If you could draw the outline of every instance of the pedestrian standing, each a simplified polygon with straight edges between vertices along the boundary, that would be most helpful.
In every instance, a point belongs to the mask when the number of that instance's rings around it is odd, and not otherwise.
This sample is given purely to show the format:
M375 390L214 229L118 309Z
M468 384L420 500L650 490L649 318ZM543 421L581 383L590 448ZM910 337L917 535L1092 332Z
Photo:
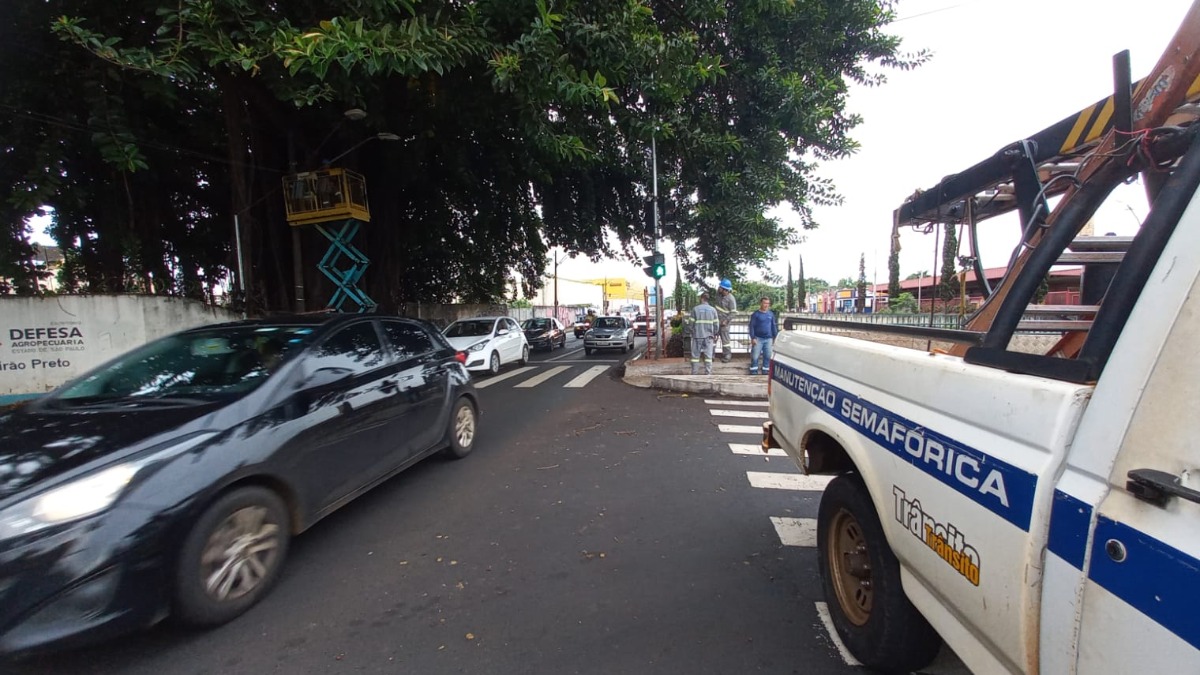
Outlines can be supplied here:
M722 346L722 362L727 363L732 360L732 347L730 333L730 323L737 310L737 304L732 292L732 282L727 278L721 280L718 290L718 303L716 307L719 317L719 327Z
M691 314L692 324L691 357L691 374L697 376L703 356L705 375L711 375L714 352L714 338L718 330L718 313L709 303L709 294L705 292L700 294L700 304L694 307Z
M771 360L773 340L777 337L778 327L774 313L770 311L771 300L764 296L760 301L759 309L752 313L749 320L749 334L751 342L751 352L749 374L754 375L760 374L768 375Z

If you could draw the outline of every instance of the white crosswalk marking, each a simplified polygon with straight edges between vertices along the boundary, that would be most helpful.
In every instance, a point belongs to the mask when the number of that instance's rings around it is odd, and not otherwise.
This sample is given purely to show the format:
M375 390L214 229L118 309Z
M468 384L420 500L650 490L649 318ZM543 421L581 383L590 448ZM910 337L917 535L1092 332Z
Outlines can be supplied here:
M516 369L508 373L490 378L476 384L476 388L479 389L485 388L493 385L505 380L515 377L519 375L536 369L535 367L529 366Z
M770 517L782 544L786 546L809 547L817 547L817 520L809 518L779 517Z
M825 476L784 473L758 472L747 471L747 478L752 487L760 488L805 491L823 491L834 476Z
M719 431L723 433L742 434L748 434L761 436L762 432L762 428L759 426L743 425L735 425L719 424L718 427Z
M516 385L515 388L531 388L539 385L559 374L570 369L570 366L559 366L549 369Z
M759 444L746 444L730 443L729 447L734 454L777 457L787 457L786 453L782 449L772 448L768 452L764 452Z
M609 366L594 366L565 384L563 388L580 388L586 385L597 376L609 369Z
M826 603L822 602L815 603L818 614L832 642L838 651L845 663L850 666L863 666L849 651L844 644L834 628L830 614Z
M709 411L711 416L733 417L741 418L764 419L769 419L768 413L764 411L738 410L710 409Z
M768 407L768 401L748 400L713 400L707 399L703 402L708 405L721 405L736 406L759 407Z

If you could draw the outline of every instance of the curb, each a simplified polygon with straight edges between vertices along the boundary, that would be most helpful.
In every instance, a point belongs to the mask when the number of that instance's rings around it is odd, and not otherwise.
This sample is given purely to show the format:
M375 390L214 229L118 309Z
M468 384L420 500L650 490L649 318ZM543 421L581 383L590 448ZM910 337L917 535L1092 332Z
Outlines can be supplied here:
M716 375L712 376L698 375L651 375L649 385L653 388L697 394L716 395L738 398L767 400L767 384L765 380L753 379L749 376L726 376Z

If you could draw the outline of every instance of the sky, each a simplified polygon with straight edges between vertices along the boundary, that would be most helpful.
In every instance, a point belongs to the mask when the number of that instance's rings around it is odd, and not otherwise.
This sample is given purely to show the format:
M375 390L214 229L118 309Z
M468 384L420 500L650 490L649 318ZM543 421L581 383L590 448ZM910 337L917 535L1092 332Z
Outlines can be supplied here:
M914 190L931 188L945 176L965 169L1013 142L1029 136L1112 93L1112 54L1129 48L1134 80L1145 77L1173 36L1191 0L1145 0L1139 3L1107 0L900 0L890 32L903 38L902 51L930 50L932 59L913 71L887 70L888 83L875 87L852 86L847 108L865 121L850 134L862 147L853 157L820 166L818 173L833 180L844 199L843 205L815 209L820 228L802 233L805 241L782 251L770 270L786 279L787 264L803 255L806 276L831 282L858 275L859 254L865 255L867 280L886 284L892 213ZM1134 185L1115 195L1095 219L1097 233L1131 234L1147 210L1140 186ZM1015 218L999 217L980 224L981 254L986 267L1004 266L1017 241L1019 226ZM940 270L940 254L935 251L934 237L905 229L901 235L901 278L919 271ZM595 264L579 259L560 265L560 275L572 277L621 276L646 282L641 268L621 260ZM796 213L782 209L771 213L794 227L800 227ZM674 287L674 262L668 253L667 291ZM745 278L758 281L762 274L748 269Z

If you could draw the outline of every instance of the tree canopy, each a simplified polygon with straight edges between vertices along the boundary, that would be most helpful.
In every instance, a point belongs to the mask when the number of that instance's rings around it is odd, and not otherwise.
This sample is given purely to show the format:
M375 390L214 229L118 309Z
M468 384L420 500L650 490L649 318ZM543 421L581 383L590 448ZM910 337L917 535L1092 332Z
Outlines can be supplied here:
M817 174L817 161L845 156L856 148L848 133L860 120L845 110L848 82L878 83L885 68L916 66L925 55L901 55L898 40L881 30L893 17L893 0L324 0L132 0L120 3L48 0L5 5L11 19L0 24L0 65L6 96L0 110L4 154L0 276L29 293L34 274L25 221L44 206L52 210L51 233L65 253L68 290L138 291L202 297L235 270L233 219L240 223L251 310L291 308L293 262L281 191L284 174L314 168L354 147L339 163L366 175L373 217L357 241L372 259L363 286L386 309L406 301L489 300L501 297L513 275L529 289L539 284L550 245L593 257L634 256L652 243L638 222L652 182L647 148L655 137L667 236L687 277L732 276L744 266L761 266L798 234L764 212L789 203L812 228L812 205L836 203L834 187ZM325 245L312 231L304 231L302 272L318 306L329 293L314 265ZM362 142L381 131L400 137L398 142ZM360 122L342 115L350 107L368 112Z

